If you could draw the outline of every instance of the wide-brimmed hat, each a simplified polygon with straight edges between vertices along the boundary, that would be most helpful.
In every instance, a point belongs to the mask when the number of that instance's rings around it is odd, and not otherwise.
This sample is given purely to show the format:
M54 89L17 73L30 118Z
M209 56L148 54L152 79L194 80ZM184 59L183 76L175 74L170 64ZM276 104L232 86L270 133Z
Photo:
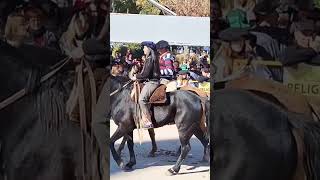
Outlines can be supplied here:
M227 28L219 33L219 38L224 41L230 42L231 41L237 41L245 39L248 39L250 34L249 33L249 28Z
M177 73L180 75L183 75L188 74L189 71L187 70L181 70Z

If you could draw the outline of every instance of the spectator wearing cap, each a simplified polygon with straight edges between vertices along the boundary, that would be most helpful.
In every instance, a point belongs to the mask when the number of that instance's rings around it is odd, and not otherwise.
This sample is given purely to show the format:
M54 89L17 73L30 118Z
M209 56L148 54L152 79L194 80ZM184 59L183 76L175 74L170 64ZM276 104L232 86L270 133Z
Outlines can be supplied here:
M160 55L159 58L160 69L161 75L166 76L173 76L174 69L173 66L173 57L170 52L169 49L169 45L167 41L161 40L156 45L156 47Z
M309 48L310 46L311 41L312 43L313 38L312 38L315 32L315 27L312 21L306 21L302 22L298 22L293 24L291 28L292 33L293 31L295 41L297 45L303 48Z
M44 25L44 21L45 17L44 13L40 8L34 7L28 7L25 11L25 15L28 22L29 39L26 43L32 45L39 47L46 48L59 49L57 38L55 36L53 32L48 31Z
M178 72L177 83L177 87L180 88L178 87L183 87L187 86L196 87L194 83L189 81L192 79L190 79L189 72L188 70L181 70Z
M156 57L155 50L156 46L153 42L147 41L140 43L143 47L144 54L146 55L146 59L144 63L144 66L141 73L136 75L131 79L136 80L144 81L145 83L144 87L142 88L141 93L139 97L139 104L141 108L142 112L142 119L143 127L148 129L149 128L153 128L153 125L151 119L151 113L150 106L148 102L150 97L156 88L159 86L160 82L160 70L159 61Z
M214 62L217 67L217 72L215 75L215 80L223 80L227 76L231 75L233 72L233 68L234 60L237 59L255 60L260 59L270 59L270 54L262 47L256 44L256 36L249 33L248 29L230 28L223 31L219 34L220 39L224 41L223 51L220 57ZM272 73L265 67L261 67L258 72L253 72L269 79Z

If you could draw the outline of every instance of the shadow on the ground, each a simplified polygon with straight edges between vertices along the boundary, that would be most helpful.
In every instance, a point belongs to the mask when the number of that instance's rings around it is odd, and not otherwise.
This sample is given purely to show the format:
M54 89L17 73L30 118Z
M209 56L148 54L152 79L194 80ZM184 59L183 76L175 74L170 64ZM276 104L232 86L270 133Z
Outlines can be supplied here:
M175 164L178 157L176 153L180 144L179 140L178 139L174 140L161 140L157 141L158 150L155 157L148 157L148 154L152 147L151 142L145 142L140 145L136 143L134 147L134 152L135 150L137 164L136 164L131 172L137 170L141 169L145 169L149 167L172 166ZM192 138L190 141L191 149L186 159L182 164L185 165L192 166L185 169L183 173L179 173L180 175L197 173L210 171L209 170L209 163L205 162L202 162L203 155L204 153L204 149L202 145L198 139ZM123 172L117 165L114 160L110 153L110 176ZM126 164L129 160L129 154L126 146L122 153L122 158ZM196 169L203 166L208 167L208 169L204 170L202 169L198 171ZM185 172L185 170L189 171L191 172ZM163 172L164 174L167 172Z

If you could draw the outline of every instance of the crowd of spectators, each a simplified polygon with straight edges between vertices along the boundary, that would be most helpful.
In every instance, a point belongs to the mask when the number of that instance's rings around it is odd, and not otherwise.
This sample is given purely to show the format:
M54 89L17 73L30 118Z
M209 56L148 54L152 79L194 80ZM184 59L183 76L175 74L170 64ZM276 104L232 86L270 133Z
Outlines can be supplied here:
M163 80L173 81L177 81L177 87L186 86L198 87L198 84L204 82L209 82L210 78L210 66L209 55L208 51L199 48L189 49L188 52L190 53L184 53L182 48L173 49L171 45L171 48L162 48L158 49L157 58L159 60L161 76ZM115 51L112 57L112 69L111 74L115 76L127 76L132 77L132 74L141 72L145 59L145 55L132 52L134 51L129 48L128 47L124 54L119 51Z

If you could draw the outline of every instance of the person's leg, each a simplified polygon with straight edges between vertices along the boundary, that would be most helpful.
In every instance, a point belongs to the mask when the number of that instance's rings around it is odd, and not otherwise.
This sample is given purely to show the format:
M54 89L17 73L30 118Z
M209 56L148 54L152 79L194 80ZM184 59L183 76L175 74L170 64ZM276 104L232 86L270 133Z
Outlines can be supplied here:
M151 117L150 106L148 102L150 97L154 91L158 86L159 84L159 82L154 82L151 81L147 82L143 88L139 97L139 104L141 108L142 114L142 121L144 125L144 128L153 128L152 122L151 121Z

